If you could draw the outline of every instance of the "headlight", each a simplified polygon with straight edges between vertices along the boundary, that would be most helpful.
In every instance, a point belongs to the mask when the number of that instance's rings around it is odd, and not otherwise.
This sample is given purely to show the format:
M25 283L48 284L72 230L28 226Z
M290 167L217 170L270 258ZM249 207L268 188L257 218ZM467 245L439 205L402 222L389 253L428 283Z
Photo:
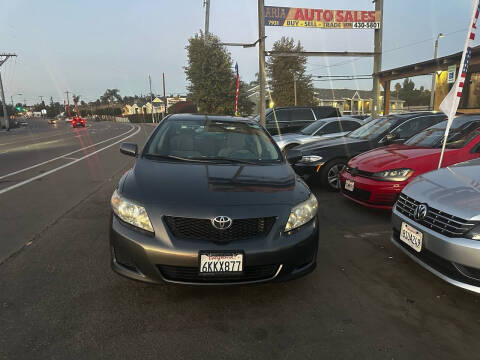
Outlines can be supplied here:
M474 240L480 240L480 224L477 224L474 228L467 233L467 237Z
M318 162L322 160L322 158L321 156L313 155L305 155L307 156L302 156L302 157L299 162L304 163L314 163Z
M411 169L405 168L403 169L396 169L379 172L373 174L372 177L377 178L381 180L388 181L404 181L406 180L413 175L414 171Z
M312 193L309 198L305 201L299 204L292 208L291 212L284 231L287 232L299 227L307 223L316 215L318 207L318 202L315 196Z
M117 190L115 190L111 198L111 202L112 208L115 214L122 220L134 226L153 233L154 231L145 208L130 201L120 196Z

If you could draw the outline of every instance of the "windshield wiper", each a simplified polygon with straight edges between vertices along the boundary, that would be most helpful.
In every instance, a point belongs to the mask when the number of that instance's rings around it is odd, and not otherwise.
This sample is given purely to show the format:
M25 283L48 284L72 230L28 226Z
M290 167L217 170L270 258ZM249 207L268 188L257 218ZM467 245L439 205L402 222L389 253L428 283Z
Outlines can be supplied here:
M223 157L209 157L207 158L201 159L205 161L216 162L220 162L235 163L244 164L257 165L261 165L261 163L257 162L250 161L246 160L239 159L235 159Z
M143 155L148 158L155 159L160 159L171 160L187 162L209 162L203 159L193 158L188 158L170 155L166 155L156 154L146 153L148 154Z

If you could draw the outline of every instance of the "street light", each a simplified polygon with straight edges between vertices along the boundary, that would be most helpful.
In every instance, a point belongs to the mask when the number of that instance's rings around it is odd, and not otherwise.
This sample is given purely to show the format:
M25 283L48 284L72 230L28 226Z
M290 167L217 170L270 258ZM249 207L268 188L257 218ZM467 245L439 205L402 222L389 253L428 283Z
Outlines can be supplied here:
M11 95L11 99L12 107L14 107L13 95L14 96L22 96L23 94L18 93L20 94L15 94Z
M431 90L430 109L433 110L434 108L434 98L435 94L436 78L436 74L435 71L432 75L432 85ZM443 33L439 33L436 38L434 48L434 60L436 60L438 56L438 46L439 38L443 38L444 36L444 34Z

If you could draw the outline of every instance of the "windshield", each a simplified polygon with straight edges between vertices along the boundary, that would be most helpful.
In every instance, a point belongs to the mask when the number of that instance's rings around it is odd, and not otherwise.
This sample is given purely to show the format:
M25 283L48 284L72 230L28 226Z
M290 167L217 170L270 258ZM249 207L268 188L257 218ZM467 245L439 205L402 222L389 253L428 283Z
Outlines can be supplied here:
M370 121L347 135L349 137L359 139L371 140L381 136L390 129L398 123L398 119L393 117L380 117L380 118Z
M467 118L458 118L453 121L446 143L446 148L461 148L463 147L480 134L480 120L474 121ZM415 135L405 142L406 145L431 148L442 148L447 121L444 121Z
M316 121L311 124L307 125L307 126L300 130L300 133L306 135L312 135L319 129L324 126L326 122L324 121Z
M235 122L216 120L182 120L177 119L164 122L155 133L149 143L144 156L160 159L182 161L248 162L258 164L282 161L282 157L273 142L259 125L241 122Z

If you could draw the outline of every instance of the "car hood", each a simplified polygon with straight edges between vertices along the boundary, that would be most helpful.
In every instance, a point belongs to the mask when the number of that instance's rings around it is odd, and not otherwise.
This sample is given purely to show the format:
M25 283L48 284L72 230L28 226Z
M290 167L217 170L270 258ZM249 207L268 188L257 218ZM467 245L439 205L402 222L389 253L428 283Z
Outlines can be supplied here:
M301 150L303 154L310 152L316 151L325 148L333 147L338 146L345 146L347 149L349 145L367 143L368 141L361 139L356 139L344 136L340 137L336 137L332 138L324 139L295 147L295 149Z
M415 170L423 170L422 172L433 170L437 167L440 149L436 148L420 148L399 144L401 145L392 145L371 150L361 154L355 157L349 161L349 166L365 171L372 172L378 172L391 169L408 168Z
M480 158L472 161L433 171L423 174L414 179L403 191L408 196L418 201L423 202L434 208L467 220L480 221Z
M125 197L144 204L159 204L171 207L177 205L185 207L200 208L212 206L227 206L232 207L246 205L275 205L284 204L293 205L306 199L310 192L307 186L298 178L288 164L280 164L259 166L251 165L214 164L200 163L174 163L150 160L139 158L135 166L125 177L121 185L120 191Z

